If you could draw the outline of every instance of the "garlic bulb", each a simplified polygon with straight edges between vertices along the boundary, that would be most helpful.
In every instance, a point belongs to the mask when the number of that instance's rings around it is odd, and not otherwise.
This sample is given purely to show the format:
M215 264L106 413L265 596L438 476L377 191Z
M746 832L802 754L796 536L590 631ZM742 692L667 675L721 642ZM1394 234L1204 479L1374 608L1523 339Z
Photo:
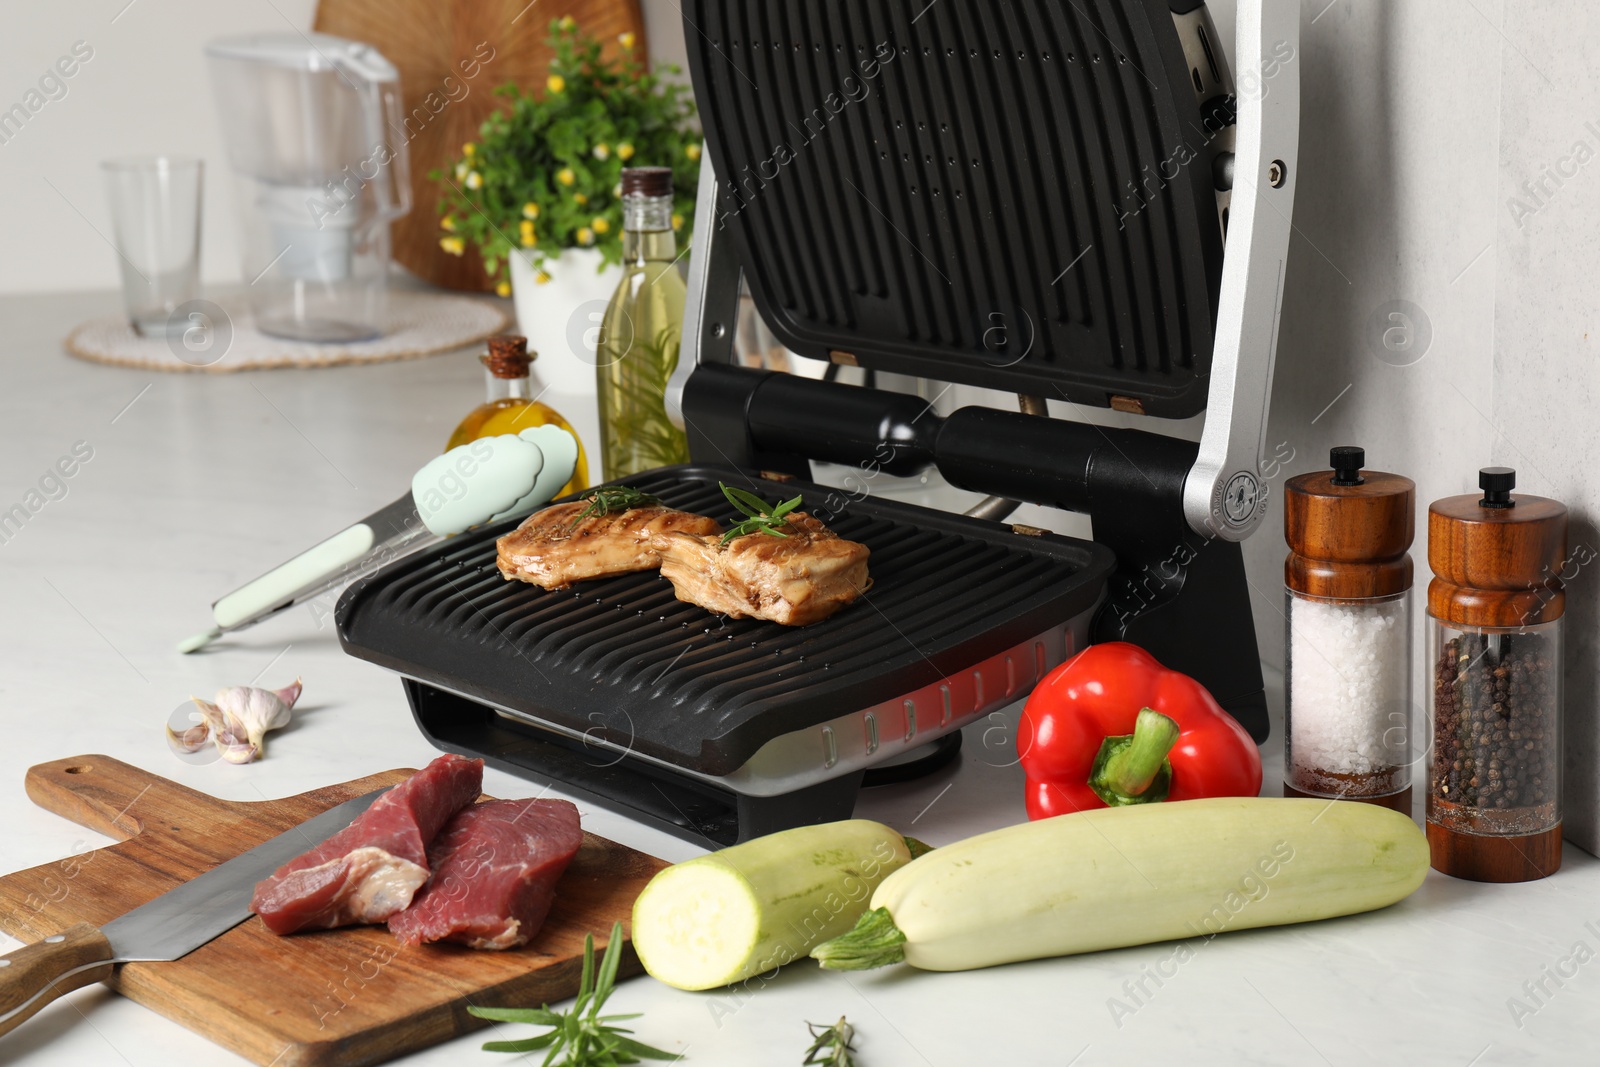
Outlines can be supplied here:
M186 753L197 752L208 739L213 742L224 760L239 764L251 762L265 754L264 736L267 732L287 725L291 719L291 710L303 690L298 677L295 682L278 690L267 690L249 686L226 687L218 691L214 703L191 697L199 712L202 721L180 733L167 726L168 741L175 750Z

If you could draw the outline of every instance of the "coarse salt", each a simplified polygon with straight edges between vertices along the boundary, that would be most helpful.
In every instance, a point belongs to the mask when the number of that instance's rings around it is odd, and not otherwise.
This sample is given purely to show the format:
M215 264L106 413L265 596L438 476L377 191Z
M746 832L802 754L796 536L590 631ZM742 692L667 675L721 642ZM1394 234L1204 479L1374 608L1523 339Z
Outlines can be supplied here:
M1293 780L1314 782L1322 774L1363 775L1388 772L1407 764L1409 744L1409 640L1405 596L1363 601L1332 601L1289 595L1287 760Z

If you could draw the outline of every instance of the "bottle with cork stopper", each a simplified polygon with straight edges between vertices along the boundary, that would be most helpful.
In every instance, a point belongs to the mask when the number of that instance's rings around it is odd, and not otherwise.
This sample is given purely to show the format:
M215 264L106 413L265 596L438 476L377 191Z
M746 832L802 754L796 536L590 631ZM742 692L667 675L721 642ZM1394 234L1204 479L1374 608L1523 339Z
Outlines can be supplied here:
M1414 536L1415 483L1397 474L1364 470L1364 450L1344 445L1330 450L1330 470L1296 476L1285 488L1285 538L1290 550L1285 563L1287 642L1284 795L1364 801L1411 814L1411 656L1413 564L1409 552Z
M1456 877L1489 882L1528 881L1553 874L1561 863L1562 655L1565 599L1560 576L1566 559L1567 510L1559 501L1514 493L1515 470L1486 466L1478 477L1482 493L1441 498L1429 507L1428 560L1435 575L1428 592L1430 678L1434 740L1426 800L1426 828L1433 868Z
M588 485L586 457L582 442L569 422L557 411L533 397L530 386L530 366L536 355L528 350L526 337L516 335L503 335L489 338L486 353L479 357L485 367L488 398L463 419L446 444L446 450L486 437L515 434L540 425L554 425L571 433L578 442L578 458L571 480L557 493L557 497L584 490Z

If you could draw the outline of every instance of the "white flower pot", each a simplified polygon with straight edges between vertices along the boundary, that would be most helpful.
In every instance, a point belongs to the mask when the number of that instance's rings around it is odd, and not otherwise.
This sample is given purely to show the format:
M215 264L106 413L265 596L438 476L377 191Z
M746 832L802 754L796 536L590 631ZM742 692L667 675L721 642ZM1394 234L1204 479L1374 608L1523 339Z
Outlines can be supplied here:
M525 253L514 253L509 262L514 304L521 333L527 337L530 351L538 353L531 372L542 385L565 397L589 397L591 405L596 392L595 348L606 306L623 278L620 264L600 270L601 252L590 249L570 249L544 267L551 280L541 284L536 279L536 271Z

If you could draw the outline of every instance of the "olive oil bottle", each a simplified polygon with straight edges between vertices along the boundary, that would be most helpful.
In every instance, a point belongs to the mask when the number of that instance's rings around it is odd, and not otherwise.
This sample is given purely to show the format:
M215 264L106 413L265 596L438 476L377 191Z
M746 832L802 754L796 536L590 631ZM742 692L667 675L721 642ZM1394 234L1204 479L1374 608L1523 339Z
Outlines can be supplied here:
M664 404L666 385L677 365L687 290L675 264L678 258L672 222L673 192L671 171L666 168L627 168L622 171L624 229L623 240L623 279L607 309L597 347L597 388L605 480L627 477L644 470L688 461L686 435L669 421Z
M509 335L489 338L487 353L479 358L487 369L488 400L466 416L449 439L445 451L484 437L516 434L533 427L549 424L571 432L578 441L578 457L572 478L556 495L562 496L588 488L587 462L582 442L568 421L551 407L533 398L530 391L529 370L535 354L528 352L526 337Z

